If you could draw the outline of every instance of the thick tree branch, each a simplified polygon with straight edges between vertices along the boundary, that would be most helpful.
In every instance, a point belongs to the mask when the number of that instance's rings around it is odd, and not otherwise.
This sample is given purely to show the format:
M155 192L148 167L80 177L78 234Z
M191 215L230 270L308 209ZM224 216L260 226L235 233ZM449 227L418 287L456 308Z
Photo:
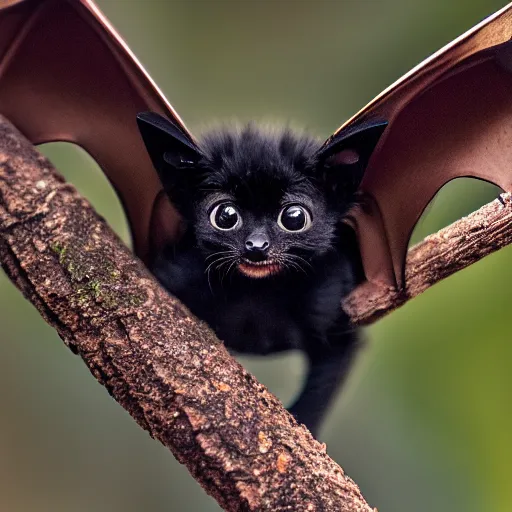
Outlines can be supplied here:
M371 512L358 487L325 452L325 446L318 442L284 410L280 402L238 364L204 324L193 318L181 304L167 294L72 186L66 184L47 160L4 119L0 117L0 260L9 277L55 329L67 345L81 356L95 376L144 429L170 449L205 489L227 511L322 511Z
M354 482L325 454L325 446L319 443L283 409L280 403L233 359L205 325L192 317L185 307L162 290L140 262L124 246L73 187L65 183L48 162L7 121L0 117L0 261L10 278L56 330L68 346L82 357L94 375L145 430L166 445L221 506L230 511L272 510L372 512ZM512 196L504 193L499 199L428 238L409 251L406 270L407 288L401 292L389 288L361 287L342 304L355 324L368 324L406 302L436 282L512 242Z
M373 286L359 288L344 300L343 307L354 323L360 325L370 324L424 291L435 283L472 264L489 254L512 243L512 193L503 193L499 198L466 217L427 237L408 251L405 275L406 289L398 291L393 288L383 287L379 289Z

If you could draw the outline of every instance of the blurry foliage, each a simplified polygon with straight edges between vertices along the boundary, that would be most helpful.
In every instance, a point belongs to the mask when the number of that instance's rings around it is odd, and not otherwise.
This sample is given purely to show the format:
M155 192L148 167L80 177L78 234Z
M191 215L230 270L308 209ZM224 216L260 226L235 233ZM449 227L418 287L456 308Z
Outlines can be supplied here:
M325 426L322 437L330 453L359 484L370 503L383 512L416 511L509 512L512 508L512 488L509 484L512 420L511 394L512 388L510 326L512 247L491 256L439 284L367 331L368 341ZM194 133L218 120L267 120L292 123L324 138L376 94L425 57L503 5L499 0L383 0L337 1L303 0L246 1L182 0L100 0L100 4ZM3 406L0 421L0 512L48 511L57 512L213 511L218 509L166 450L147 436L109 396L5 278L0 276L1 339L0 348L0 386ZM129 238L121 209L105 178L82 151L68 145L47 145L43 150L125 239ZM496 195L495 187L472 180L456 180L443 189L412 237L416 240L469 212ZM287 403L298 389L303 367L302 357L294 354L269 360L243 358L243 363Z

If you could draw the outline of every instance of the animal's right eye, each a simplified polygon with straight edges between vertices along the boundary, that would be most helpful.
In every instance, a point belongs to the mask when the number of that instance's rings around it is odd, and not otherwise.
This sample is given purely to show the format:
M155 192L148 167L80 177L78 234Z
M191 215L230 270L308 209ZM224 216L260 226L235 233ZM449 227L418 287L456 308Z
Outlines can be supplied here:
M217 229L225 231L233 230L241 225L241 217L235 206L231 203L221 203L213 208L210 214L210 224Z

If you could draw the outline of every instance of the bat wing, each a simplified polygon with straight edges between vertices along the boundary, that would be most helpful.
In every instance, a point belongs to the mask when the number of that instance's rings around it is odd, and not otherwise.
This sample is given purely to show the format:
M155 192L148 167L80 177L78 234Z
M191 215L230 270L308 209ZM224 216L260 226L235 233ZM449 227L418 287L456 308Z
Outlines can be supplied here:
M0 0L0 112L14 123L34 144L52 141L68 141L80 145L97 161L118 193L128 218L136 252L145 261L149 255L149 232L153 206L161 187L136 126L136 114L150 109L169 118L186 140L192 141L191 135L165 98L120 37L91 0ZM167 204L166 230L171 231L178 228L178 215Z
M385 119L389 124L370 160L360 190L367 199L354 213L354 223L358 234L365 272L369 283L403 286L404 263L408 240L416 222L429 201L445 183L458 176L474 176L496 184L506 190L512 189L512 42L512 8L510 4L442 49L388 88L339 129L326 144L357 129L358 125ZM79 144L97 161L119 194L130 224L136 253L146 261L149 255L151 217L155 203L159 205L158 232L177 233L178 217L160 192L161 186L136 128L135 119L138 112L150 110L166 115L189 141L194 142L180 119L125 44L91 0L0 0L0 112L11 120L34 143L62 140Z
M479 178L495 184L507 191L512 191L512 42L512 4L509 4L442 49L412 70L378 96L338 130L325 144L331 143L338 137L343 137L362 123L385 119L388 125L371 158L360 188L366 201L354 210L353 220L358 236L366 277L369 283L404 287L404 265L408 242L414 227L428 203L444 184L457 177L467 176Z

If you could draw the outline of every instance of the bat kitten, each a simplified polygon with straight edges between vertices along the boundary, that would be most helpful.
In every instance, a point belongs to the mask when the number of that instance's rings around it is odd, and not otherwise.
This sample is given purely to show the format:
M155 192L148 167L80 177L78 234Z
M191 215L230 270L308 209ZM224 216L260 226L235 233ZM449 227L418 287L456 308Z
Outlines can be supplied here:
M355 233L342 221L356 200L356 192L371 154L384 128L384 123L373 123L341 140L333 139L322 145L309 136L296 135L288 130L270 134L250 126L240 131L221 130L206 134L197 146L183 136L173 124L153 112L138 115L138 122L144 141L167 194L185 221L187 228L180 242L159 252L151 266L152 271L166 289L184 303L194 314L208 323L228 348L240 353L267 354L293 349L303 350L309 359L309 369L303 390L289 411L315 434L332 397L344 376L358 343L358 332L350 327L341 309L341 301L363 278Z

